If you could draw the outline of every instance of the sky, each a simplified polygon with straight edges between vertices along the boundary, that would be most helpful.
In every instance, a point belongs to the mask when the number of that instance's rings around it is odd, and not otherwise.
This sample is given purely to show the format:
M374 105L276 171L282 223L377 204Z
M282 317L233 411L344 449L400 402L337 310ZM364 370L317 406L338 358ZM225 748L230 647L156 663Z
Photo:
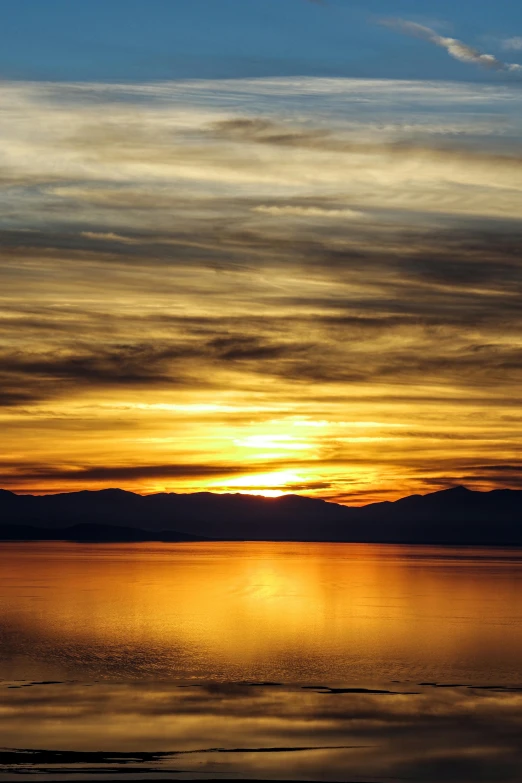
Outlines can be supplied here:
M324 0L109 0L70 3L66 0L3 0L0 36L0 426L0 486L20 492L51 492L117 486L143 493L167 491L295 492L354 505L463 484L471 488L522 487L520 467L522 344L521 267L522 167L522 9L516 3Z

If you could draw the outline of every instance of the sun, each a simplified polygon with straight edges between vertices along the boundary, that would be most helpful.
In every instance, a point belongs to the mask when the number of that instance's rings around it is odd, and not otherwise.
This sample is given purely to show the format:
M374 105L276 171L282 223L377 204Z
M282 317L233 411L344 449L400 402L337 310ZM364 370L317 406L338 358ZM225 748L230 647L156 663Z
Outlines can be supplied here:
M237 494L246 494L265 497L270 498L275 498L280 497L289 493L283 490L278 489L254 490L251 489L247 490L237 490Z
M303 478L295 472L291 470L284 470L265 473L242 476L238 478L227 481L227 485L219 484L212 485L213 490L220 492L228 492L232 491L241 494L249 494L267 497L279 497L293 490L296 484L302 486Z

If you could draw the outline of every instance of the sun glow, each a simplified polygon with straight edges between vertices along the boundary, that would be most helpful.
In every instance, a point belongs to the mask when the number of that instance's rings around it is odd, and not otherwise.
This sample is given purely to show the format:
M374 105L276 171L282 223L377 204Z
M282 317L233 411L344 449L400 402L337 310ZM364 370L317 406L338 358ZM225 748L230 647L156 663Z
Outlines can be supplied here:
M238 490L236 494L245 494L258 496L270 498L274 498L281 497L289 492L282 490L273 489L263 490L254 490L250 489L248 490Z
M311 444L305 442L298 438L286 435L267 435L262 434L258 435L253 435L243 439L236 440L234 444L247 448L267 450L305 450L311 448Z
M248 494L259 495L267 497L278 497L286 493L291 492L294 487L303 483L303 478L295 472L290 470L285 470L267 473L242 476L228 481L225 486L223 483L212 485L211 490L221 492L233 491L242 494Z

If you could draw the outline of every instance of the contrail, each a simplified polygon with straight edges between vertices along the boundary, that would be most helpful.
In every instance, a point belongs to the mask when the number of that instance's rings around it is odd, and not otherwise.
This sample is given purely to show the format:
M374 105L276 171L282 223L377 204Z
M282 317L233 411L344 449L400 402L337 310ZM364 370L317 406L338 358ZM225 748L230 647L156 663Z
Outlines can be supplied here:
M380 21L384 25L409 35L423 39L445 49L454 58L462 62L478 65L493 70L508 72L522 72L522 65L514 63L507 63L490 54L484 53L455 38L441 36L432 29L417 23L401 19L389 19Z

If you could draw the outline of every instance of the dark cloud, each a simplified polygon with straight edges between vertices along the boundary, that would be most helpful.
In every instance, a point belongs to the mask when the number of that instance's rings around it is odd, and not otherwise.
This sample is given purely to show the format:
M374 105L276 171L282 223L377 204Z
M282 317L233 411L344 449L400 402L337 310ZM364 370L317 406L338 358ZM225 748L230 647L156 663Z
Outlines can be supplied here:
M37 354L27 351L0 354L0 378L1 382L0 403L4 405L22 404L60 396L94 387L126 387L139 388L178 383L189 383L187 378L182 378L165 370L169 362L187 355L187 350L178 346L158 347L138 343L133 345L118 345L105 348L101 346L97 347L76 346L56 353L48 352ZM197 380L191 379L190 383L197 385Z
M405 126L401 139L387 136L373 140L367 135L347 136L332 130L288 122L275 121L267 118L245 116L211 123L207 132L215 137L243 143L269 145L338 154L342 160L342 155L367 156L378 156L382 163L388 164L394 161L409 161L410 165L425 166L449 163L458 166L494 167L497 174L512 172L522 168L522 157L516 147L512 149L508 146L499 151L495 148L481 148L463 143L458 134L428 140L419 138L413 129L408 133ZM360 169L361 163L356 160L351 163L355 171ZM380 209L386 208L386 204L381 204Z
M207 342L152 346L148 345L118 346L103 350L82 350L62 356L21 354L0 356L1 400L4 405L20 404L94 388L210 388L219 383L219 373L228 369L240 374L278 377L292 383L415 383L422 377L439 385L452 384L457 387L496 390L499 383L513 391L522 380L522 349L504 346L464 344L456 348L448 338L438 344L436 340L419 342L431 348L423 355L410 350L390 347L385 354L377 346L350 343L358 337L346 329L343 334L317 336L316 342L274 343L258 337L244 338L239 334L220 337Z
M53 303L53 290L49 289L49 304L8 300L0 325L5 347L0 355L1 405L18 405L93 388L123 388L212 387L221 371L283 379L290 383L384 383L414 384L427 379L439 385L473 389L513 388L521 381L522 271L518 253L520 236L500 230L420 232L406 229L381 233L378 249L370 241L367 228L358 227L347 239L346 231L308 237L286 232L282 237L263 230L236 231L210 228L199 239L200 248L213 246L211 258L194 259L194 248L186 234L174 234L173 275L149 275L156 262L148 256L149 244L118 248L116 269L106 248L59 261L59 268L78 287L102 265L107 296L91 308ZM37 269L41 300L50 270L71 237L59 234L14 232L9 239L32 273ZM124 292L146 306L145 311L114 308L110 299ZM30 285L15 268L2 272L12 285ZM259 255L260 265L230 267L232 253L239 260ZM231 269L230 276L216 278L213 264L222 262ZM93 240L75 237L76 249ZM143 266L144 278L132 271L135 263ZM149 296L162 305L147 310ZM250 280L248 289L241 287L244 279ZM204 313L209 301L213 312ZM172 313L169 302L177 303Z
M311 345L291 342L285 343L271 343L254 336L246 336L238 334L218 337L212 340L207 344L210 351L215 353L217 359L225 362L248 361L259 361L263 362L282 359L298 355L306 356L313 350ZM246 319L244 323L249 329L253 327Z
M48 397L57 395L55 390L54 395L50 389L47 395L43 389L23 387L18 385L19 382L16 378L12 379L7 376L2 376L0 372L0 408L5 407L24 407L39 402Z
M49 352L38 354L20 351L0 353L0 377L2 384L0 403L5 405L22 404L93 387L102 388L121 387L134 388L211 387L216 384L214 365L224 367L228 365L241 367L248 364L253 371L278 373L277 369L270 370L268 366L298 355L306 356L309 345L296 343L276 343L259 336L244 337L239 323L237 333L195 341L189 335L172 342L159 341L155 344L139 343L104 347L76 344L57 353ZM242 321L243 327L249 328L248 320Z
M293 147L325 148L332 144L331 135L328 131L321 131L313 129L309 131L284 125L260 118L238 118L230 120L226 120L215 123L211 126L210 131L221 137L242 141Z
M19 464L11 462L3 465L4 474L18 480L31 481L66 481L80 484L95 481L107 483L140 479L196 478L231 477L245 474L245 463L236 465L214 463L210 464L175 464L141 465L79 466L64 466ZM267 470L266 464L260 463L253 466L249 473L261 473ZM273 469L274 463L272 462L269 469Z
M46 377L64 381L71 380L88 384L106 384L139 385L145 383L166 382L167 376L161 369L166 360L183 356L183 351L174 347L157 349L153 346L141 344L116 346L109 348L83 348L79 345L76 354L66 353L60 357L52 354L32 355L28 353L9 354L1 356L0 367L5 374L18 374L27 376Z

